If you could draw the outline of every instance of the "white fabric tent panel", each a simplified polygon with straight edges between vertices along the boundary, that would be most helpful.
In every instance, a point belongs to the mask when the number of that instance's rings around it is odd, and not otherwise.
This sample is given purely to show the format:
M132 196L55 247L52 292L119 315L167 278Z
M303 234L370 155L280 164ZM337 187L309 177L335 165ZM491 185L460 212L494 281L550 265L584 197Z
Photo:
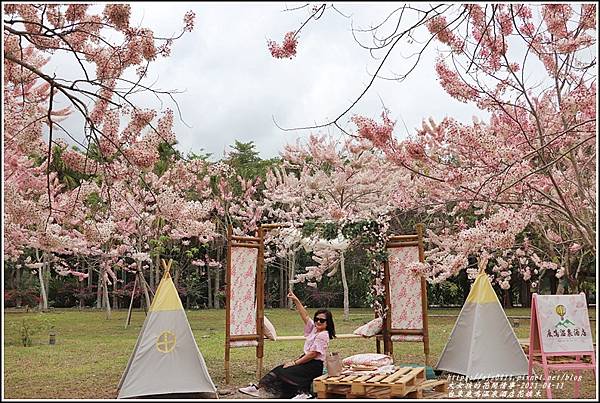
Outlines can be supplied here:
M491 303L469 303L464 305L450 338L438 362L437 369L465 375L471 379L481 379L507 375L528 375L528 361L499 302Z
M120 390L118 398L126 398L156 394L177 393L210 392L215 393L216 389L206 368L204 360L195 341L184 311L167 311L149 312L140 335L138 344ZM169 352L160 352L157 343L159 338L165 331L175 335L175 343L161 345L160 349Z
M459 315L445 347L436 366L437 370L443 370L455 373L466 375L468 371L470 350L473 334L473 326L475 323L475 314L477 304L465 303Z

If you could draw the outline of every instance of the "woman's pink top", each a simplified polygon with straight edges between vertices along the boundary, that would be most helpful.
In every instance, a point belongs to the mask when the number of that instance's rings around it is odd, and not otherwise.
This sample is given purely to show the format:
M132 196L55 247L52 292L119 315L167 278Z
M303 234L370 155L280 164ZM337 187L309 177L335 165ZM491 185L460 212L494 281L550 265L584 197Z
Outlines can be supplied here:
M328 347L329 339L329 334L326 330L318 332L312 319L309 318L305 325L304 331L304 335L306 338L304 346L304 353L306 354L310 351L314 351L320 353L314 358L325 362Z

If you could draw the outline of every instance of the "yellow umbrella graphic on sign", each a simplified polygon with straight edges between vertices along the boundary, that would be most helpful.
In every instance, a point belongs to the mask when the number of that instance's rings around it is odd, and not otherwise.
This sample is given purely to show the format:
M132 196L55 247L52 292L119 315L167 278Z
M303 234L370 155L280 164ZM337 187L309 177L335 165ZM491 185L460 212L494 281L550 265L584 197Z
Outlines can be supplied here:
M561 317L561 322L564 318L565 313L566 315L566 309L564 305L557 305L555 308L555 312Z

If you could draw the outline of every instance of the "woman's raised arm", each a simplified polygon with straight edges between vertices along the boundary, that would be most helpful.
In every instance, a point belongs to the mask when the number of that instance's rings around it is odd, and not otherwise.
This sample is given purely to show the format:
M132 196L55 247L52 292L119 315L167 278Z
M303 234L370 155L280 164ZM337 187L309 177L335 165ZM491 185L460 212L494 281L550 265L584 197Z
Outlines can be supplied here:
M297 310L305 324L308 322L309 318L308 312L307 312L302 303L294 293L290 290L288 293L288 298L289 298L295 303Z

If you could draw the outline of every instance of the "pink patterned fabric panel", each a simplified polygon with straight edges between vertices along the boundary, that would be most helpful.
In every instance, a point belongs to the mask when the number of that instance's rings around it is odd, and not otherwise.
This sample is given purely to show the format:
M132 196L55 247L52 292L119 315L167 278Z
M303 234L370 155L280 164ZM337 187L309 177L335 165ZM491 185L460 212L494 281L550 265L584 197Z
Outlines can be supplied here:
M256 334L256 311L255 288L256 270L258 254L258 249L254 248L236 247L232 247L231 252L231 288L230 311L230 335L241 335ZM230 343L232 347L256 346L258 341L238 341Z
M406 268L412 262L419 261L419 250L417 246L409 247L392 248L388 249L389 253L390 283L390 292L391 314L392 329L422 329L423 325L422 309L421 284L420 276ZM420 335L394 335L391 340L398 341L420 341L424 338Z
M409 342L413 341L415 342L419 342L423 341L423 336L419 335L393 335L391 338L392 341L404 341Z

